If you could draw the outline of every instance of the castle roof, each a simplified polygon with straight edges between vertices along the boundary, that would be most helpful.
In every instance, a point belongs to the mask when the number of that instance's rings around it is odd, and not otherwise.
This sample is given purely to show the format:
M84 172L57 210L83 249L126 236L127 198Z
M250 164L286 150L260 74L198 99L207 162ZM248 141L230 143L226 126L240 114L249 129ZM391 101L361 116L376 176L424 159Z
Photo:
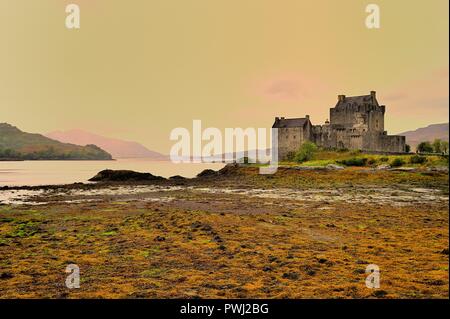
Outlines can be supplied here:
M307 118L292 118L288 119L282 118L276 118L272 128L287 128L298 127L302 127L310 120Z
M344 107L354 105L359 105L357 106L368 104L374 105L378 106L379 105L377 101L376 96L374 91L372 91L371 94L367 95L355 96L348 97L344 95L339 95L338 97L338 101L336 105L336 107Z

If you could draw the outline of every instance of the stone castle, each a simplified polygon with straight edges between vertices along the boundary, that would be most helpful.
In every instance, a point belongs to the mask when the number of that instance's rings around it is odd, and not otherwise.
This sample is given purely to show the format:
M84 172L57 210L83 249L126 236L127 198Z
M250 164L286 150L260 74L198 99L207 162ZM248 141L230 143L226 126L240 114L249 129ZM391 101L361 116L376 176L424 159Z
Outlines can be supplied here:
M324 125L313 125L308 114L303 118L293 118L287 119L283 117L276 117L272 127L278 129L278 156L281 160L285 159L297 151L304 141L310 141L321 147L327 148L357 150L378 152L395 153L400 153L405 152L405 136L388 135L384 128L384 118L386 107L378 103L375 91L371 91L369 95L349 97L339 94L337 103L335 107L330 109L330 121L327 120Z

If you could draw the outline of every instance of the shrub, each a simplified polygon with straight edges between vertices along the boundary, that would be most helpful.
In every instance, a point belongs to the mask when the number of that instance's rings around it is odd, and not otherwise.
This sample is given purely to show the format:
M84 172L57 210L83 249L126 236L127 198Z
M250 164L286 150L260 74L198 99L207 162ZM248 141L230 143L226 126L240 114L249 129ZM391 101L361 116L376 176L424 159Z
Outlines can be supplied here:
M412 164L424 164L427 160L428 159L424 156L415 155L411 156L409 162Z
M295 155L294 160L295 161L300 163L311 160L317 150L317 146L313 143L308 141L303 143Z
M367 158L358 158L354 157L356 158L351 158L338 161L336 162L339 164L341 164L347 166L365 166L367 162Z
M411 151L411 146L408 144L406 144L405 147L405 152L408 153Z
M382 157L378 160L380 160L380 162L388 162L389 158L387 157Z
M297 153L290 151L292 152L289 152L287 153L286 158L288 161L294 161L295 155Z
M405 164L404 160L400 158L395 158L391 163L390 165L393 167L399 167Z
M372 165L376 164L376 159L374 158L368 158L367 163L368 165Z

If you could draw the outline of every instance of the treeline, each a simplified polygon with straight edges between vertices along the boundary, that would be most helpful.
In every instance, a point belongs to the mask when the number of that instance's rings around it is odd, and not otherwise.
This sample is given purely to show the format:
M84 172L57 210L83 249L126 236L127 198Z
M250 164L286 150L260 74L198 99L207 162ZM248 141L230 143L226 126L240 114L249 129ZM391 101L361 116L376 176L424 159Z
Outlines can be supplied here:
M87 146L78 150L58 150L54 147L50 146L44 149L36 151L24 152L17 151L9 148L4 148L0 147L0 160L97 160L101 159L106 160L112 160L111 155L104 151L100 148L95 145L87 145Z
M417 149L416 149L418 153L431 153L444 154L448 154L449 150L449 144L447 141L443 141L440 139L435 139L433 142L425 141L418 144Z

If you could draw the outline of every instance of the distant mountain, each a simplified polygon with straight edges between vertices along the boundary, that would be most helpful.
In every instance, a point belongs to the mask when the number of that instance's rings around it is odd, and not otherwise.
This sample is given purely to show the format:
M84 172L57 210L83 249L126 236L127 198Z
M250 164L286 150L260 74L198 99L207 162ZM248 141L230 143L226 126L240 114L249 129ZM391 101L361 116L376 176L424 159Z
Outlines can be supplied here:
M115 158L148 158L156 160L165 160L167 157L157 152L148 149L142 145L136 142L126 141L102 136L81 130L77 129L65 131L57 131L46 134L47 137L66 143L70 143L78 145L82 145L93 144L97 145L111 154Z
M406 136L406 143L410 145L413 151L417 145L421 142L425 141L429 141L431 142L436 139L440 139L442 140L449 141L449 123L443 123L441 124L433 124L423 128L419 128L413 131L409 131L398 134L398 135L402 135Z
M90 145L82 146L64 143L54 140L39 134L26 133L11 125L6 123L0 123L0 160L111 160L112 156L96 145Z

